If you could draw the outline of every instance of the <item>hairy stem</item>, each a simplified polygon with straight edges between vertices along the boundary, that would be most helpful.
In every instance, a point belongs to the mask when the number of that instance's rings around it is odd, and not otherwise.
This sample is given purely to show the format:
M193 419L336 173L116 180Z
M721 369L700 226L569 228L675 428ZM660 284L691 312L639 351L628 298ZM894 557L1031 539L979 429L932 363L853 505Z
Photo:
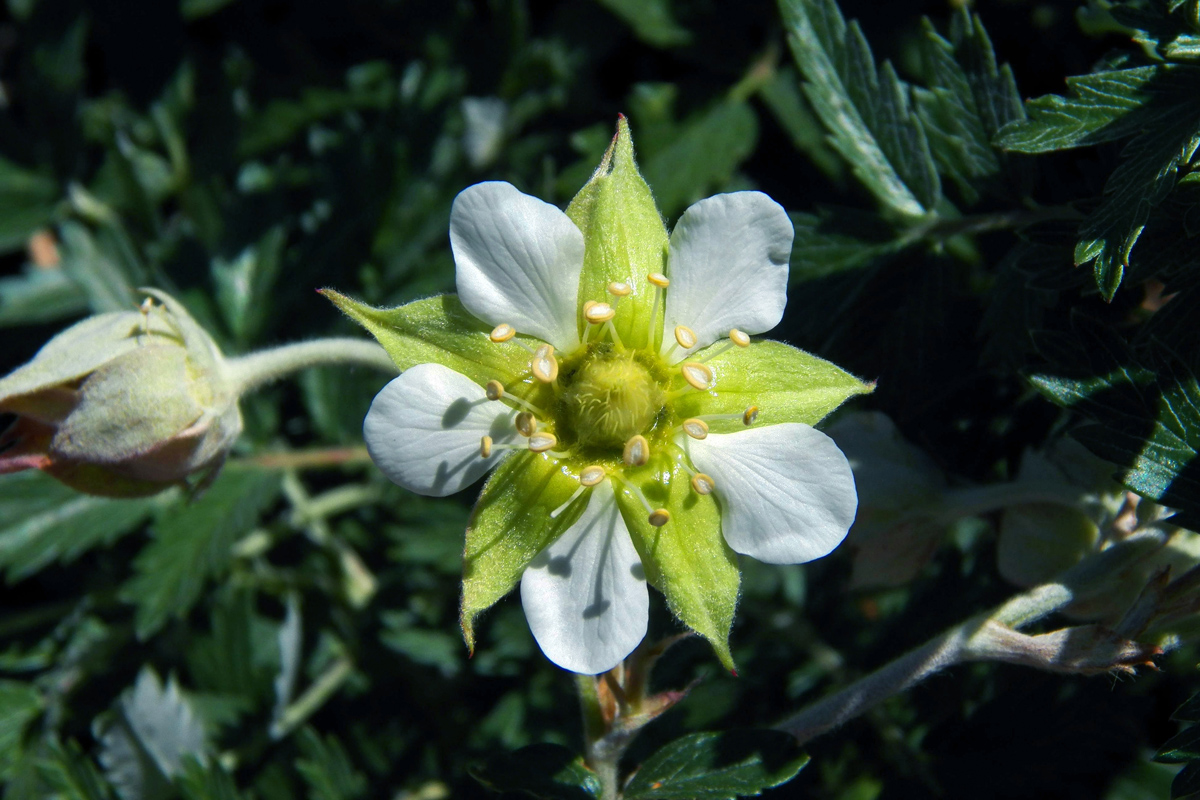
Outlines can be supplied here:
M227 376L236 394L241 395L287 376L297 371L317 366L336 365L359 365L394 374L398 370L381 346L370 340L351 338L326 338L284 345L229 359L226 363Z

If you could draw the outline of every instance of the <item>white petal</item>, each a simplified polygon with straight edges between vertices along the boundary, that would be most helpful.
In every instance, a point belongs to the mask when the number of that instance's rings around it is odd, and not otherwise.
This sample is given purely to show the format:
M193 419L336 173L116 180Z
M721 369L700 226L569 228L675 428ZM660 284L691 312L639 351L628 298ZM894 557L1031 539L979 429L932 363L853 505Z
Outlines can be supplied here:
M577 314L579 278L583 262L584 236L562 211L503 182L484 182L465 189L456 198L451 209L450 236L455 261L458 295L468 311L491 325L510 324L519 332L536 336L565 351L578 344Z
M481 439L486 434L499 443L516 439L512 410L499 402L487 401L484 389L468 378L440 364L422 364L410 368L385 386L374 399L364 421L364 438L371 458L390 480L411 491L429 496L445 496L465 488L495 466L508 451L496 451L488 458L480 458Z
M593 489L583 513L557 540L542 551L526 569L521 580L521 599L530 628L545 655L560 667L582 674L598 674L614 667L634 649L646 634L648 615L648 594L642 564L619 511L610 482L605 480Z
M711 434L705 439L687 441L695 468L713 477L720 506L722 532L732 549L767 563L784 564L803 563L826 555L841 543L855 518L857 495L849 462L830 437L802 423L783 423L727 434Z
M694 331L698 341L693 351L726 336L732 327L753 335L767 331L779 323L785 306L789 261L794 232L785 210L761 192L738 192L718 195L697 202L685 211L671 235L668 265L670 284L666 296L664 341L667 346L674 342L673 331L676 325L686 325ZM684 356L677 350L676 360Z

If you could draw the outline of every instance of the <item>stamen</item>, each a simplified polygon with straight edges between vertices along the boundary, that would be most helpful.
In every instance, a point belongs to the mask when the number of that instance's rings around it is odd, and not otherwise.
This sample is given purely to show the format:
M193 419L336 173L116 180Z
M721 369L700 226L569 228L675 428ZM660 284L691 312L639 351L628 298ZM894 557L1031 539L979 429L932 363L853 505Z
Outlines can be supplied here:
M697 418L689 418L683 422L681 427L688 437L698 440L702 440L706 438L709 432L709 427L707 423L701 419Z
M749 335L735 328L730 330L728 335L730 340L737 346L741 348L745 348L749 346L751 342Z
M607 322L615 316L615 310L607 303L597 302L585 307L584 316L587 321L592 324L599 324Z
M536 453L541 453L549 450L557 444L557 439L552 433L544 432L535 432L529 439L528 449Z
M514 423L516 429L519 434L527 438L531 437L538 431L538 423L536 417L528 411L524 411L517 414Z
M691 487L697 494L704 495L710 494L715 488L715 482L712 477L704 473L695 473L690 480Z
M553 354L553 345L545 344L538 348L530 364L530 368L535 378L544 383L553 383L558 376L559 366L557 361Z
M687 383L697 390L706 391L709 389L713 380L713 374L710 368L703 363L691 361L693 362L685 362L681 367L681 373Z
M499 381L494 379L488 381L485 387L485 395L489 401L495 401L499 400L505 396L505 390L503 384Z
M549 517L552 519L556 518L574 502L583 492L585 487L581 484L568 499L562 505L550 512Z
M666 525L670 520L670 514L668 510L664 508L654 509L649 515L648 520L653 527L661 527Z
M509 341L516 335L516 331L514 327L506 323L503 323L496 326L489 335L489 339L495 343L500 343Z
M623 347L623 344L611 319L604 323L605 330L609 333L612 338L614 343L618 345L618 347Z
M748 335L737 329L731 329L729 333L729 338L722 343L721 346L713 348L696 360L702 362L706 362L726 352L734 346L741 348L749 347L750 339Z
M742 416L742 421L744 425L748 427L754 424L757 419L759 412L759 408L752 405L746 409Z
M626 488L641 502L647 512L651 512L655 509L648 501L640 489L631 482L622 480L621 483Z
M587 300L584 304L583 308L585 317L586 317L591 308L598 304L599 301L591 300Z
M655 293L652 308L652 312L649 323L648 336L648 340L651 347L654 347L658 341L658 333L656 326L659 302L662 298L662 292L669 284L669 279L664 275L660 273L651 273L647 275L647 279L655 288Z
M677 344L683 349L688 350L694 347L698 341L695 332L687 326L681 325L677 325L674 330L674 334Z
M599 484L607 476L604 468L598 465L590 465L582 470L580 474L580 482L582 486L591 487Z
M650 451L649 444L645 437L639 434L629 439L624 446L623 455L623 462L629 466L640 466L644 465L648 462L650 455Z
M480 452L480 456L485 459L491 456L493 449L493 441L492 437L486 435L481 437Z

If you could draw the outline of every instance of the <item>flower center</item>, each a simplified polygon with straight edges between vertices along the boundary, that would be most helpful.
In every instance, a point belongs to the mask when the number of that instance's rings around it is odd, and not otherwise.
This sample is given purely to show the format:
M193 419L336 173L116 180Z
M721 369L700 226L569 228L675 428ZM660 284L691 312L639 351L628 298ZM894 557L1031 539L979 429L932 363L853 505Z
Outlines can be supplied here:
M645 432L653 425L664 404L664 393L660 384L632 352L617 352L595 349L576 369L562 395L562 405L566 421L574 432L580 445L602 447L623 445L632 437Z

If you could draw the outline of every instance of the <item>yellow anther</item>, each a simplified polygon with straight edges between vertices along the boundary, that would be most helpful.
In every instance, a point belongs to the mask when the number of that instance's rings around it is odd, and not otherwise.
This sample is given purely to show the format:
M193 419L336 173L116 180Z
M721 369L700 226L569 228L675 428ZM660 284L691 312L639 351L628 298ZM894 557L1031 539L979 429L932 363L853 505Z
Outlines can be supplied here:
M670 514L668 510L663 508L660 508L653 511L649 514L648 520L651 525L655 527L661 527L667 524L670 520Z
M656 272L647 274L647 280L654 285L661 288L667 288L670 283L669 279L661 273Z
M614 310L608 303L595 303L589 307L585 307L584 317L589 323L596 324L600 324L610 320L616 315Z
M519 434L527 438L532 436L537 432L538 426L537 420L531 412L524 411L517 414L514 424L516 429Z
M140 312L144 315L148 315L154 309L154 299L151 297L146 297L140 305Z
M489 339L495 343L500 343L508 341L516 335L516 331L514 327L506 323L502 323L494 328L489 335Z
M623 454L623 462L629 466L641 466L647 463L649 459L650 453L649 443L645 437L639 434L634 436L627 441L624 447Z
M598 301L593 300L589 300L584 303L583 309L585 317L586 317L591 308L598 304Z
M537 432L529 438L529 450L538 453L544 452L556 446L557 440L553 434L546 432Z
M710 494L715 488L715 482L712 477L704 473L696 473L691 478L690 483L692 488L697 494L704 495Z
M685 362L681 367L681 372L686 382L694 388L704 391L710 388L713 378L713 374L710 368L705 364L698 362Z
M759 412L759 408L756 406L749 406L742 415L742 421L745 426L752 426L757 419Z
M486 435L481 438L480 451L480 456L483 458L487 458L491 456L493 448L493 441L492 437Z
M493 379L488 381L485 387L485 394L488 400L493 401L499 400L504 396L505 392L503 384L498 381Z
M535 354L530 365L533 376L542 383L553 383L558 376L559 366L557 361L552 352L553 348L548 345L542 345Z
M596 465L591 465L583 469L580 474L580 483L586 487L592 487L597 485L606 478L606 473L603 467Z
M705 421L695 418L691 418L684 421L682 425L684 432L693 439L702 440L706 438L709 432L709 426Z
M687 326L677 325L674 330L675 339L679 346L685 349L690 349L696 345L697 339L695 332Z
M606 290L612 295L619 298L627 296L632 293L632 287L627 283L614 281L609 283Z
M735 328L730 330L728 335L730 340L736 345L743 348L748 347L751 341L749 335L738 329Z

